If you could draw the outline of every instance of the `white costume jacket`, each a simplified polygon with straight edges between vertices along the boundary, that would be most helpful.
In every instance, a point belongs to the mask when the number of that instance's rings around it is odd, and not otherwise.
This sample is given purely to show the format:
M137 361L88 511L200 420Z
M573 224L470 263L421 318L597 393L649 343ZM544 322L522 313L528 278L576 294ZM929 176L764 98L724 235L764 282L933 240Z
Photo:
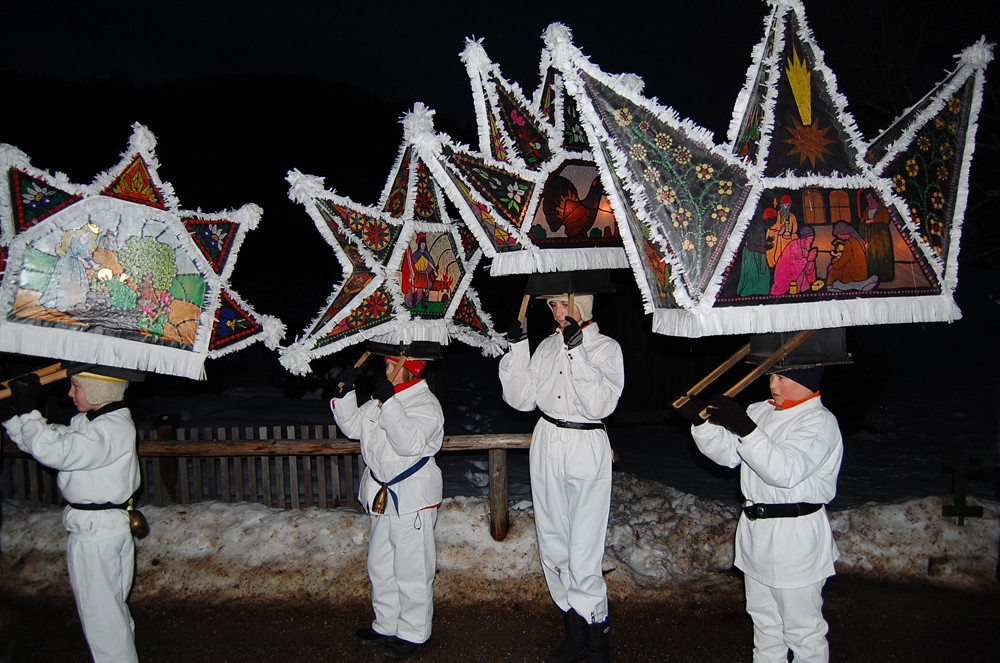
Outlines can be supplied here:
M85 412L75 415L68 426L48 423L37 410L14 417L5 423L8 433L17 446L43 464L58 471L57 482L63 497L70 503L125 503L139 488L140 476L135 437L135 429L129 409L121 407L105 413L96 410L92 421ZM69 533L79 538L93 540L129 533L129 517L125 510L82 511L66 507L62 522Z
M621 349L616 341L600 333L597 323L592 322L583 327L583 343L572 350L565 350L562 333L558 331L542 341L536 349L534 355L530 355L528 340L514 343L499 363L499 375L503 388L503 400L517 410L529 412L537 408L554 418L584 423L597 422L613 413L624 386L624 367Z
M411 513L441 503L443 490L442 475L433 457L441 449L444 433L444 417L440 404L423 379L399 386L393 398L380 407L377 400L371 399L359 407L354 390L330 403L336 423L347 437L360 440L362 456L370 471L364 472L359 489L359 499L368 511L380 485L371 477L372 472L383 482L389 482L424 457L430 457L427 463L412 475L389 487L397 496L399 514ZM386 509L387 514L395 512L394 502L390 496Z
M835 416L824 407L818 395L787 409L778 409L769 402L753 403L746 412L758 427L743 439L725 428L710 422L692 427L692 435L699 449L714 462L727 467L740 466L741 491L748 503L828 503L836 496L836 485L843 454L842 436ZM736 532L735 565L752 578L771 587L787 589L806 586L834 575L834 563L839 556L826 511L823 507L812 514L790 518L769 518L752 520L742 513Z

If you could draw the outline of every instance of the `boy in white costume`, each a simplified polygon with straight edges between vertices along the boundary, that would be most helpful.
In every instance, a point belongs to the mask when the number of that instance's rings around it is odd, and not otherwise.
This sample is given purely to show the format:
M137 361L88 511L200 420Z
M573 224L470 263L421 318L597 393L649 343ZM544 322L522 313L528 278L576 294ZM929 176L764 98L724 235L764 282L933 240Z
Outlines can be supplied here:
M134 578L134 543L129 523L128 502L140 485L135 428L129 409L121 402L129 382L116 376L116 370L95 368L71 376L69 394L79 411L67 426L49 423L34 406L42 384L34 373L10 381L11 403L15 415L3 424L16 445L41 463L58 471L57 482L63 497L69 503L63 513L63 524L69 534L67 546L67 566L82 626L95 663L129 663L137 661L134 637L134 624L126 603Z
M829 660L828 626L822 615L822 590L827 578L835 574L834 564L839 555L824 505L833 500L843 453L842 436L835 416L823 406L818 390L823 368L791 369L770 375L771 401L755 403L745 410L734 399L722 396L709 400L707 424L698 415L707 404L693 396L678 412L692 423L691 432L700 452L722 466L740 467L741 491L746 501L736 531L735 565L744 572L747 611L754 621L754 663L785 663L790 648L797 663L824 663Z
M574 294L574 310L570 313L568 294L544 295L560 328L541 342L531 355L524 323L515 319L508 334L511 350L500 360L499 371L504 401L519 411L540 410L542 415L533 431L529 455L529 468L539 553L550 596L563 613L565 640L551 653L548 662L610 661L610 624L607 594L602 568L610 506L612 450L602 419L614 412L624 384L623 355L617 342L601 333L592 318L593 294Z
M360 440L362 454L368 469L361 479L359 498L370 515L370 537L367 567L372 586L372 602L375 618L370 627L358 630L355 637L361 645L386 644L385 655L391 658L406 658L418 652L430 637L433 612L433 583L436 570L435 526L443 489L442 475L433 457L440 449L443 441L444 419L440 404L420 375L424 368L424 361L407 359L399 371L394 370L400 358L386 357L386 375L376 383L372 399L359 406L354 388L357 372L355 366L348 367L336 378L339 385L331 406L336 422L346 437Z

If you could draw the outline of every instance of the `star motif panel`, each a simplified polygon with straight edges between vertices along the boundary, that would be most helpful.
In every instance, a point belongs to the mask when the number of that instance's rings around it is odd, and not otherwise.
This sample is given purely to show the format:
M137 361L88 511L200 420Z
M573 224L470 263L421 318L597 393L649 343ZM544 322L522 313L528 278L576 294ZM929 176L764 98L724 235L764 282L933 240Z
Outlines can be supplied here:
M288 175L291 199L303 204L337 257L344 275L318 316L295 342L279 351L281 364L290 372L301 375L310 372L310 362L366 340L392 344L428 341L445 344L454 339L481 349L485 355L499 354L505 341L493 331L470 282L483 253L469 229L449 216L436 181L412 143L413 136L430 132L431 113L418 103L404 120L405 137L377 207L365 207L325 189L322 179L291 170Z
M754 50L744 89L737 98L727 146L716 143L711 133L642 94L642 81L633 75L610 75L600 70L572 44L569 28L555 23L546 31L543 65L558 71L581 119L603 185L617 219L629 261L656 333L685 336L757 333L855 325L954 320L961 316L953 297L961 222L968 192L968 173L986 65L992 60L992 45L981 42L962 52L958 69L878 138L868 143L858 130L797 0L773 0L763 40ZM545 80L547 117L558 117L557 96Z
M119 165L96 177L92 185L78 185L30 166L29 158L11 145L0 145L0 167L9 186L0 189L0 243L9 259L0 288L0 350L196 378L204 378L204 360L236 351L260 339L273 348L284 333L284 325L275 318L259 315L228 286L244 234L258 225L261 210L253 205L217 215L180 211L169 183L160 181L156 171L155 136L136 123L128 150Z

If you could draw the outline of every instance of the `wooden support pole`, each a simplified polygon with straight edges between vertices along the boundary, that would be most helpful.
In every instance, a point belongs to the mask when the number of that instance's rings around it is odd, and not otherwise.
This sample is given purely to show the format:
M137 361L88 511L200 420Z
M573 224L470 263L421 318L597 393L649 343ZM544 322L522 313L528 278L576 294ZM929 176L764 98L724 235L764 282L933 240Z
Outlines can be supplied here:
M44 385L63 379L67 376L67 370L63 367L62 363L57 363L31 372L27 374L33 373L39 376L41 384ZM0 399L8 398L12 394L8 386L9 380L2 382L3 388L0 392ZM10 378L12 380L17 378Z
M674 401L673 407L678 409L690 400L690 397L698 394L714 381L738 362L748 355L750 351L750 344L747 343L724 362L689 389L685 394Z
M734 397L760 376L764 374L780 361L786 357L814 334L816 330L806 330L800 332L784 344L741 380L723 393L726 397ZM701 411L700 416L704 419L708 419L707 407Z
M525 319L528 306L530 302L531 294L524 294L518 315L518 321L523 323Z

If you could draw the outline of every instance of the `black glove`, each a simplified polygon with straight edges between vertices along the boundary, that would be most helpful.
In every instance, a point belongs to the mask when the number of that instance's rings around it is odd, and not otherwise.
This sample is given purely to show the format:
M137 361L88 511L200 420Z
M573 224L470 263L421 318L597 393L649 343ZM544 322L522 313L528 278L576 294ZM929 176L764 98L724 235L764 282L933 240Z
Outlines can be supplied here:
M393 397L395 393L395 389L392 383L387 378L383 377L377 381L374 387L373 394L374 398L384 404L386 402Z
M527 320L522 321L515 318L511 323L510 327L507 333L507 339L510 344L513 344L527 339Z
M747 414L744 408L735 400L726 396L716 396L709 400L708 407L709 421L722 426L743 438L756 430L757 425Z
M679 407L674 406L680 416L692 424L697 426L707 421L700 416L701 411L705 409L706 402L694 395L687 396L687 401ZM682 395L674 399L675 402L686 395Z
M334 379L334 396L337 398L342 398L348 393L354 389L356 380L360 371L352 363L340 371Z
M32 373L12 379L8 384L11 394L10 399L13 413L19 415L27 413L37 409L37 399L42 387L39 375Z
M581 345L583 338L583 333L581 328L574 318L568 317L565 319L566 323L562 330L565 345L571 350Z

